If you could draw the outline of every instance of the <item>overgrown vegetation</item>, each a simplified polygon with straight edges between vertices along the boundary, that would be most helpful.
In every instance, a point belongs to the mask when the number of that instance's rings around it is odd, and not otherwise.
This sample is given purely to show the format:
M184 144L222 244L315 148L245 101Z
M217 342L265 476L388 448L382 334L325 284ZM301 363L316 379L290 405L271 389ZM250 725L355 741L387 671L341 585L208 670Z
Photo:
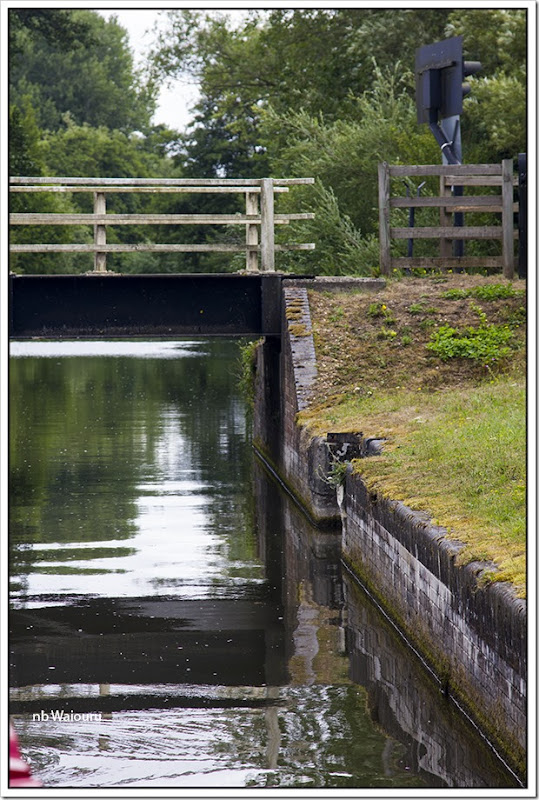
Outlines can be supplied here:
M510 283L504 284L492 283L477 286L465 289L452 289L442 293L442 299L458 300L472 297L483 300L490 301L516 297L524 297L524 291L517 289Z
M325 482L334 488L337 488L343 485L345 480L348 467L347 461L341 461L334 459L331 464L330 470L327 475L321 476Z
M448 325L441 325L431 336L431 340L426 346L428 350L438 356L444 361L458 358L471 360L492 371L492 367L511 354L509 345L514 335L511 327L507 324L501 325L489 324L485 313L477 305L471 304L471 308L477 313L480 319L480 323L477 327L469 326L460 331Z
M308 410L300 414L300 421L318 436L331 431L363 433L366 437L385 438L382 455L353 462L371 490L402 501L414 509L428 512L436 523L448 529L449 535L465 543L462 561L479 560L495 563L490 579L512 581L521 597L525 595L526 507L526 368L524 292L498 279L464 275L434 276L423 279L402 279L373 294L309 294L319 373L315 395ZM435 341L446 344L452 355L443 358L430 346ZM463 333L445 336L445 328ZM388 327L386 316L389 312L393 321Z
M256 368L256 350L260 343L259 339L255 340L243 342L240 347L240 355L238 371L238 384L241 392L246 402L248 410L252 411L254 407L254 384L255 386L254 376Z

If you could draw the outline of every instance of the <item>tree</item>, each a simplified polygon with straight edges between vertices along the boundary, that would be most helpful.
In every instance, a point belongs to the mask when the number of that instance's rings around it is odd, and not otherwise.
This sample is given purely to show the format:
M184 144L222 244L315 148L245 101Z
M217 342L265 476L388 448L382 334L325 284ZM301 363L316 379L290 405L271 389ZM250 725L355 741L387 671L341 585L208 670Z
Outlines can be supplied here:
M34 110L26 98L21 109L12 105L9 116L9 165L10 175L41 176L45 169L45 163L40 140L41 133L36 124ZM10 230L10 240L11 244L38 243L49 243L66 244L77 240L81 242L89 241L89 233L79 226L69 228L58 226L32 226L24 227L12 226ZM62 213L76 210L68 196L49 193L30 194L20 193L12 193L10 199L10 209L12 213L21 212ZM75 269L73 260L61 254L27 254L22 255L10 254L10 270L17 272L46 273L71 272Z
M154 108L154 87L135 73L125 31L114 18L110 23L94 12L50 9L10 9L10 125L9 162L11 175L92 176L114 177L159 175L168 156L163 141L164 132L151 126L150 121ZM91 210L91 195L12 193L11 211L71 212ZM84 243L92 240L90 228L78 226L13 227L10 233L12 243ZM92 263L86 255L69 256L55 253L12 256L11 269L33 272L69 272L89 269ZM126 195L110 200L111 211L138 211L144 201L140 198ZM143 269L156 260L143 254L128 258L123 255L111 257L110 263ZM109 241L126 241L141 231L110 229ZM170 141L179 134L168 130L165 134ZM142 128L145 133L134 133Z
M69 11L61 10L55 10L52 14L49 10L36 8L11 8L9 12L9 45L11 57L26 50L28 37L35 39L41 38L52 46L61 47L64 51L83 46L90 46L96 42L93 38L87 21L73 18Z
M326 121L323 116L314 118L303 112L281 116L271 109L264 115L265 140L278 143L272 163L272 171L290 175L310 175L317 179L317 188L306 187L302 193L302 206L316 214L313 222L290 227L284 234L308 236L317 244L315 252L301 258L295 254L288 259L295 269L302 268L330 274L354 273L368 275L377 264L378 204L377 168L380 161L387 160L393 163L430 163L437 160L438 148L429 131L419 129L415 120L415 103L407 90L413 75L397 64L397 69L383 71L375 67L371 89L355 99L355 117L346 120ZM289 201L286 195L280 202L286 206Z
M465 100L462 118L463 157L470 163L497 162L504 158L515 158L519 152L526 152L526 86L527 74L526 51L526 12L521 9L489 9L487 13L477 9L470 10L459 9L450 14L447 30L448 35L462 35L465 59L481 61L482 71L469 79L472 89L470 96Z
M38 176L42 174L43 163L39 148L40 131L37 125L34 111L27 97L22 99L21 107L11 106L9 110L9 174L15 176Z
M287 9L268 12L252 12L240 29L231 28L226 18L194 11L175 11L168 14L169 28L162 35L151 57L156 80L173 75L184 74L199 82L201 95L190 139L186 145L185 160L187 169L201 174L245 176L267 174L269 152L275 153L275 146L261 141L261 115L270 105L281 117L301 111L313 116L322 115L327 122L354 117L356 108L354 98L370 88L373 78L373 57L381 68L406 59L406 48L413 64L413 46L441 33L449 15L445 10L409 11L354 9ZM407 90L413 95L413 81Z
M218 176L310 175L318 179L316 187L293 192L296 203L299 194L304 208L318 212L317 221L279 231L280 240L309 237L318 244L315 254L280 256L280 265L325 272L364 272L373 266L374 236L377 229L376 187L377 160L413 150L408 143L421 141L423 149L436 153L436 146L416 127L413 73L399 64L400 80L382 88L381 70L390 75L402 50L413 64L413 47L442 35L448 11L408 11L352 9L289 9L250 13L241 27L233 29L225 17L190 11L172 12L168 15L169 29L163 33L151 59L157 80L182 73L199 82L201 97L190 135L186 136L183 157L184 174ZM286 197L279 201L286 211ZM215 200L224 211L223 200Z
M125 30L114 19L107 21L96 13L84 10L62 11L53 8L25 14L17 13L13 16L12 47L10 54L10 100L16 105L20 105L22 97L29 97L36 114L37 123L40 128L54 131L62 127L66 112L79 125L103 126L128 132L147 129L155 106L154 87L135 72Z
M306 208L320 212L316 223L300 228L318 243L316 254L286 256L280 263L323 271L364 271L371 268L378 223L376 165L379 160L406 163L440 162L440 152L427 126L416 126L414 65L416 48L450 36L463 35L465 59L480 60L484 70L472 79L473 91L465 102L462 117L463 152L466 162L496 162L526 149L526 14L522 9L318 8L250 10L235 28L225 14L192 9L167 12L168 25L150 56L145 80L134 72L125 32L115 21L107 22L94 12L28 9L13 17L12 97L19 111L10 162L18 168L40 161L55 174L122 176L151 174L216 177L315 176L316 189L297 190ZM194 122L184 135L150 126L150 118L158 83L178 74L198 82L200 91ZM232 228L152 228L154 242L231 241L238 235ZM110 205L116 210L142 208L188 213L194 209L191 198L183 195L152 198L116 198ZM238 197L205 195L196 199L196 212L231 213L242 210ZM236 268L228 259L216 254L204 260L190 253L182 262L190 271ZM159 260L159 269L177 270L178 258L166 255ZM158 268L154 257L140 256L139 267L152 271ZM121 241L142 230L110 230ZM48 129L40 148L34 147L37 129ZM294 236L294 224L278 232L283 241ZM290 201L283 196L278 200L284 211ZM125 258L125 270L136 263Z

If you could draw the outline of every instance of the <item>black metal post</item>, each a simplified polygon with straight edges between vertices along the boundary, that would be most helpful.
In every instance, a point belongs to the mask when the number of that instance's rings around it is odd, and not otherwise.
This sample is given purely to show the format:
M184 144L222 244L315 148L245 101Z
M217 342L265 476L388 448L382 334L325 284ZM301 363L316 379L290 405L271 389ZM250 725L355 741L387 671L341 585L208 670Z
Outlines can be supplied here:
M409 209L409 227L412 228L414 227L415 215L415 210L412 206ZM412 237L408 238L408 244L407 255L409 258L413 257L413 249L414 241ZM406 197L410 197L410 187L406 184Z
M415 226L415 208L410 206L409 213L409 227L412 228ZM414 240L411 236L408 240L408 257L412 258L413 254ZM424 180L417 188L416 195L419 199L422 187L426 184ZM410 190L408 184L406 187L406 196L409 197L410 195Z
M464 243L462 239L454 240L453 245L453 250L454 256L462 257L464 253ZM454 227L464 227L464 216L463 212L454 212ZM453 197L459 197L463 196L463 186L454 186L452 191Z
M527 277L527 153L520 153L518 156L518 188L519 204L518 225L519 237L518 260L518 270L519 278L523 279Z

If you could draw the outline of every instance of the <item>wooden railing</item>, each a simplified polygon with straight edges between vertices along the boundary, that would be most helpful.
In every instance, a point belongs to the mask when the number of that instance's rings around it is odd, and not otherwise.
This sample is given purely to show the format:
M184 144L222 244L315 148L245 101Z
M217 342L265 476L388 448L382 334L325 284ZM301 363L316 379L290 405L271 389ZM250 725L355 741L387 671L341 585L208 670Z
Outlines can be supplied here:
M314 243L275 244L275 224L288 224L291 220L313 219L314 213L276 214L274 210L274 197L276 193L288 192L291 185L315 183L313 178L263 179L175 179L101 178L11 177L9 191L20 193L50 192L65 193L85 192L94 194L93 213L10 213L10 225L92 225L94 229L94 240L92 244L10 244L11 253L94 253L94 273L102 274L107 272L106 261L107 253L147 252L153 253L174 252L178 253L193 252L245 252L247 271L275 271L275 252L286 250L306 250L315 248ZM139 193L162 194L194 193L201 194L239 193L245 195L245 214L121 214L107 213L106 198L111 193ZM136 225L196 225L209 224L246 226L245 244L216 243L208 244L162 244L152 243L130 244L107 244L107 226Z
M518 207L513 198L514 188L519 182L513 175L513 160L507 159L498 164L476 165L427 165L391 166L384 162L378 166L379 194L379 232L381 273L388 276L393 269L414 268L493 268L502 270L505 277L511 279L514 275L514 241L518 234L514 227L514 214ZM439 176L439 196L411 197L391 197L391 178L419 177ZM438 226L426 227L391 227L390 211L395 208L440 208L440 221ZM429 239L440 239L439 257L392 257L390 249L392 239ZM502 256L452 256L451 240L473 240L501 239ZM501 225L453 227L452 215L457 212L493 213L501 216ZM451 191L454 186L502 187L499 194L479 196L461 196Z

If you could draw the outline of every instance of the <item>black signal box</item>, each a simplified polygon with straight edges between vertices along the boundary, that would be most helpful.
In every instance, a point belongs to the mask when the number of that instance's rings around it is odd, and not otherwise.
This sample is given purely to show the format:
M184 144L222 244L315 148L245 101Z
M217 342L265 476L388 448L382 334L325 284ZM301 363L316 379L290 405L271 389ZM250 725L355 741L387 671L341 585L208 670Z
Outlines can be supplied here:
M415 67L417 118L419 123L427 123L461 114L463 98L470 89L463 81L465 77L478 71L481 67L480 62L464 62L463 55L462 36L458 36L416 49Z

